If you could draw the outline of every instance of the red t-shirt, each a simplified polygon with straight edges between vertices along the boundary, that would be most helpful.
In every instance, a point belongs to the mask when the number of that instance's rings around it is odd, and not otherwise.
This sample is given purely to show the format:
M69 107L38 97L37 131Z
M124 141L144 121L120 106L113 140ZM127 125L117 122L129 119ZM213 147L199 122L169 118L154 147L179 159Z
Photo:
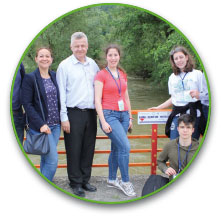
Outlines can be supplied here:
M105 69L103 69L97 73L95 77L95 81L97 80L103 83L102 103L102 107L103 109L114 110L119 111L118 101L121 100L123 100L124 104L124 111L128 111L128 107L125 100L125 93L127 89L127 76L123 71L119 70L120 80L118 79L116 79L114 80L110 73ZM121 98L120 96L118 87L120 88L120 82L121 84ZM117 82L118 86L117 88L116 82Z

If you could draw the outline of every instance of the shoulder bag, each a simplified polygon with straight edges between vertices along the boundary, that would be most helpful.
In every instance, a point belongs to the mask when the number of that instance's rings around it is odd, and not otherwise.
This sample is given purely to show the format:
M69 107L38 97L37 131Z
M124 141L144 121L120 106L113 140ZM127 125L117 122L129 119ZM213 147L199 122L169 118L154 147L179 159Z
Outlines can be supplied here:
M29 154L40 155L44 155L49 153L50 151L50 146L48 134L44 133L33 134L31 133L28 125L28 121L27 114L26 115L26 139L24 143L24 148L25 152ZM34 79L36 88L40 106L44 122L45 120L45 116L43 110L39 92L37 83L35 77Z

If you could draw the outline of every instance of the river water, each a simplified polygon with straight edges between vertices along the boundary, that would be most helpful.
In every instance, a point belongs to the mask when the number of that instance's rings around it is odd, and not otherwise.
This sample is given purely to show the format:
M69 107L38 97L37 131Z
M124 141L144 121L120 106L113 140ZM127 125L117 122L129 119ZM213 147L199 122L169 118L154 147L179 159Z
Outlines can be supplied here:
M146 109L150 107L158 105L169 98L168 91L166 90L162 90L157 86L153 87L148 85L148 81L146 81L139 79L135 79L128 77L128 88L131 104L133 110L142 109ZM140 134L147 135L145 134L151 135L151 125L137 125L137 116L134 114L133 129L132 135ZM130 139L131 149L137 149L150 148L151 143L150 139ZM134 163L137 162L150 162L151 160L150 153L135 153L130 155L130 162ZM150 167L130 167L130 175L141 174L150 174ZM96 140L96 150L103 150L110 149L110 140ZM106 164L108 160L108 154L95 154L93 164ZM108 176L108 168L92 168L92 176ZM58 168L55 176L66 176L67 174L66 168ZM33 164L39 164L40 158L39 156L28 155ZM158 139L158 148L162 148L163 146L169 139ZM59 164L66 164L66 155L59 155ZM165 125L158 125L158 134L164 134L164 129ZM64 141L59 141L58 150L64 150ZM98 123L98 130L97 135L104 135ZM63 134L60 135L63 136Z

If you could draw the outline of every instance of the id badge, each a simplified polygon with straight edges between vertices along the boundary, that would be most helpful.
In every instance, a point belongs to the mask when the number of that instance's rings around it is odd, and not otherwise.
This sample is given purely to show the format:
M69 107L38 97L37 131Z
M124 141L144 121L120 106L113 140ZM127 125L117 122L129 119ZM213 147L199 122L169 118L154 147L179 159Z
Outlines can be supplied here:
M192 102L196 101L196 98L192 98L190 94L190 93L189 89L188 91L184 91L184 100L187 102Z
M123 100L119 100L118 103L119 111L124 111L124 104Z

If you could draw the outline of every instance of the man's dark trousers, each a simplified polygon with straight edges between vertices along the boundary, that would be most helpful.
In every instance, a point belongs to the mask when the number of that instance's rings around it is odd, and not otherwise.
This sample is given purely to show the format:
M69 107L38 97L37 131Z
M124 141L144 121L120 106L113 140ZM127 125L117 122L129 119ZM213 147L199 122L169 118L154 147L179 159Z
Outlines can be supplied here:
M70 134L64 132L64 136L65 144L67 159L67 168L68 176L70 183L71 187L81 186L89 182L91 176L92 166L93 159L96 139L97 129L97 117L95 109L88 109L82 110L75 108L67 108L68 112L68 116L70 124Z

